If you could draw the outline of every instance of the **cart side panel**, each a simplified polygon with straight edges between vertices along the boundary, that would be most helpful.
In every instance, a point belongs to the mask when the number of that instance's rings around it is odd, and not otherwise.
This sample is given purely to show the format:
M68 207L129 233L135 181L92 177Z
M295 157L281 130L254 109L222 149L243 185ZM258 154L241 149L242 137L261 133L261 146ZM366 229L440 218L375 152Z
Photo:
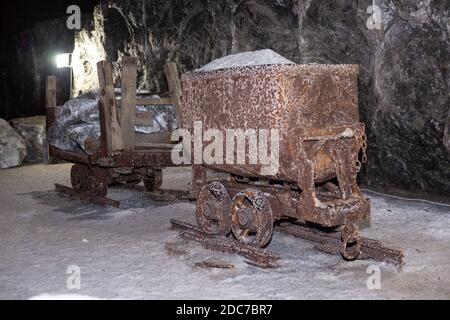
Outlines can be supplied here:
M268 129L272 128L271 117L273 112L277 113L277 106L280 96L276 71L272 68L267 68L267 72L261 72L260 68L238 68L208 72L191 72L182 76L183 90L183 98L182 109L186 127L191 128L194 121L203 121L205 128L228 129L252 129L263 128Z
M358 71L358 66L354 65L310 65L306 67L302 66L289 68L285 75L282 86L283 90L283 94L289 110L286 114L289 118L291 129L301 128L305 133L313 131L318 132L323 129L353 125L359 122L357 77Z
M211 129L219 129L224 135L224 150L226 150L226 138L228 129L254 130L265 129L280 129L283 111L279 106L282 98L279 84L281 80L279 68L257 66L253 67L238 68L206 72L194 72L183 75L182 79L183 95L182 109L185 128L192 132L194 121L201 121L204 131ZM236 165L226 164L226 155L224 154L223 164L215 165L209 165L212 169L252 176L259 176L262 167L257 164ZM249 140L246 139L246 150L249 150ZM237 159L237 151L235 147L234 159Z

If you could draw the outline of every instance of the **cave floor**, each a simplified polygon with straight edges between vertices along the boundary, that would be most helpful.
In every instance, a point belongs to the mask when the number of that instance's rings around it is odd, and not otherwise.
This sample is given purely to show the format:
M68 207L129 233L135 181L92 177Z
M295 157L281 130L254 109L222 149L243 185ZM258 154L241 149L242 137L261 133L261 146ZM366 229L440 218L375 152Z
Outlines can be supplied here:
M368 260L345 263L341 258L314 251L312 243L275 233L269 248L282 254L281 268L273 270L262 270L246 264L243 258L203 249L199 244L180 239L175 231L170 230L169 219L174 218L194 222L195 205L191 202L167 203L153 202L136 190L112 189L109 194L111 198L123 200L120 209L104 208L61 197L54 193L54 183L69 184L69 164L47 166L32 165L0 171L0 299L10 299L88 297L106 299L409 299L450 299L450 208L426 203L394 199L367 193L372 202L372 218L370 227L361 231L364 235L405 249L405 264L401 270L393 266ZM165 188L186 188L191 174L185 169L173 169L164 172ZM234 265L234 269L204 269L195 267L195 263L207 260L224 261ZM371 266L379 267L381 288L369 290L367 283ZM78 266L80 271L80 289L67 289L77 283L72 273ZM177 254L167 249L168 247L177 248Z

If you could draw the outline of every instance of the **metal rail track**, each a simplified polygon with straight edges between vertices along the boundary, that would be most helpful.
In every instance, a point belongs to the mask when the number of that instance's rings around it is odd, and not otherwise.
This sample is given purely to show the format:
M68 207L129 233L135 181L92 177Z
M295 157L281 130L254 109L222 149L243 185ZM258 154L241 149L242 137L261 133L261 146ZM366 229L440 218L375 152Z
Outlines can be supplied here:
M181 230L180 235L181 237L189 240L193 240L200 243L207 248L210 249L228 253L233 253L238 254L247 258L246 263L263 268L275 268L279 266L278 262L280 258L280 256L272 252L250 244L246 244L233 239L222 236L217 236L206 234L199 228L188 223L181 221L172 219L171 221L172 227Z
M202 243L206 248L223 252L238 254L248 259L246 263L263 268L275 268L279 267L280 256L270 251L251 244L243 243L232 238L207 234L198 227L182 221L171 219L172 228L181 230L180 237ZM283 224L275 229L276 231L293 236L318 243L315 249L329 254L337 255L341 255L341 249L342 243L340 237L340 232L334 232L330 233L296 224ZM400 267L403 264L404 252L399 249L383 246L380 241L362 237L362 252L358 259L372 259L377 261L390 263Z
M314 249L335 255L340 255L341 241L339 232L330 233L296 224L287 224L276 227L278 231L287 234L300 238L312 241L319 244ZM396 248L390 248L385 246L378 240L361 237L362 243L362 251L358 259L372 259L377 261L390 263L399 266L403 264L404 253L403 250Z

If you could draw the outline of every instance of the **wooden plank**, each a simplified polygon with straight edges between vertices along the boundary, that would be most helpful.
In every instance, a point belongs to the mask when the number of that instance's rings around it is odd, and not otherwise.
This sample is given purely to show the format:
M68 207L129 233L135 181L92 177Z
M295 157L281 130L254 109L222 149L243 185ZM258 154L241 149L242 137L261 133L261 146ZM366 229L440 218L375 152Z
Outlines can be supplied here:
M108 153L116 151L123 150L123 145L120 125L116 108L113 77L112 74L112 66L110 62L104 61L100 61L97 65L98 75L100 88L101 100L103 106L104 118L103 126L105 131L101 133L105 135L104 141L106 142L106 149Z
M104 66L106 63L106 61L101 61L97 63L97 68L99 83L100 93L101 99L99 103L99 115L101 134L100 139L100 143L101 149L105 150L108 154L112 149L111 140L111 130L110 123L107 119L110 117L106 115L108 109L106 99L107 101L106 94L106 83Z
M177 146L179 144L161 143L142 143L140 144L136 144L135 148L140 149L152 148L161 149L167 149L171 150Z
M56 76L48 76L46 80L46 131L47 133L51 125L55 122L56 118L56 109L57 105L56 96ZM47 142L47 164L53 164L57 163L56 159L53 156L49 145Z
M147 143L169 143L171 142L171 138L172 132L160 132L156 133L148 134L143 134L137 133L135 137L135 145L139 145Z
M172 98L139 98L141 99L136 99L136 105L140 106L151 105L157 105L155 106L162 105L173 105L174 101Z
M136 111L135 114L134 118L134 122L135 126L148 126L148 125L153 123L153 113L149 111ZM118 108L119 121L122 123L122 118L121 114L122 112L121 108Z
M153 123L154 118L152 113L147 111L136 111L135 114L135 125L140 126L147 126L152 123Z
M173 105L175 101L171 98L136 98L135 101L135 105L137 106L156 105L154 106L165 105ZM121 98L116 101L116 106L117 106L121 107L123 103Z
M54 76L49 76L47 77L46 86L46 110L47 108L46 113L49 117L46 118L46 119L47 131L49 127L54 121L55 119L55 110L57 102L56 101L56 77Z
M105 113L109 117L111 132L111 151L116 151L123 150L123 143L122 141L120 124L118 119L118 115L115 103L116 101L115 96L114 83L112 69L112 64L109 62L104 62L104 70L106 90L106 100L108 103L108 109L104 109L109 112Z
M182 93L181 88L181 83L178 71L175 63L171 62L165 64L164 68L167 82L169 90L171 93L171 97L173 100L173 104L175 108L176 117L178 126L180 129L182 126L182 120L181 109L180 111Z
M93 159L92 164L97 165L104 167L149 167L162 169L163 168L173 166L173 163L171 157L171 151L166 149L143 149L141 150L135 150L132 152L118 152L110 156L102 157L97 157Z
M122 60L122 75L121 80L122 86L121 95L121 130L123 146L124 150L130 151L133 150L135 139L135 123L136 101L136 92L137 70L137 63L136 59L125 55Z
M90 159L89 155L80 152L70 151L60 149L53 146L50 146L51 152L53 156L59 159L64 160L69 162L80 163L88 164L90 163Z
M104 154L108 154L110 152L111 148L111 142L110 127L107 123L104 105L102 100L100 100L98 104L99 108L99 116L100 128L99 147L100 151Z

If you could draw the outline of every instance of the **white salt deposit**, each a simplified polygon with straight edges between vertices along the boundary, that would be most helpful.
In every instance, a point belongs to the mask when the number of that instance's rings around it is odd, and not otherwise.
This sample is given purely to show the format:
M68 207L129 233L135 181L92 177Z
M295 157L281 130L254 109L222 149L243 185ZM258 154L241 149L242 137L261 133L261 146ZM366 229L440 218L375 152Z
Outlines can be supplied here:
M287 64L296 64L275 52L269 49L264 49L262 50L252 51L229 55L218 59L214 60L196 71L209 71L228 68L235 67L239 67L257 65Z

